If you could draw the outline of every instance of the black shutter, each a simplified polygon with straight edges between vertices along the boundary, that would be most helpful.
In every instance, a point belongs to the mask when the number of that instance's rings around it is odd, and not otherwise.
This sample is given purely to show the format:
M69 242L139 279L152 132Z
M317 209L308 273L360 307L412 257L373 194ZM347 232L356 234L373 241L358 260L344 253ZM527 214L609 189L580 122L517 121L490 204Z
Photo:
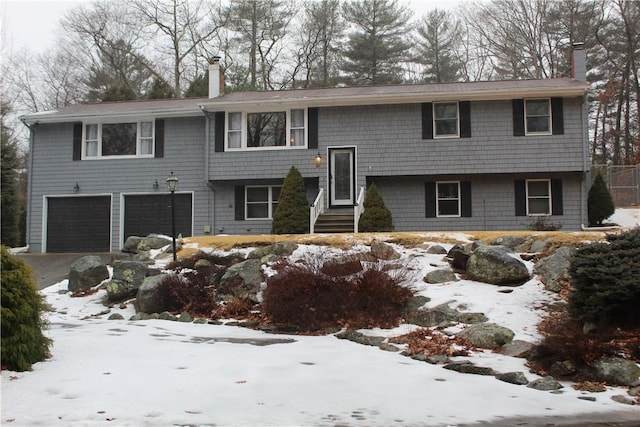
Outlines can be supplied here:
M514 182L515 198L515 216L526 216L526 180L517 180Z
M525 135L524 99L513 99L512 102L513 124L513 136L523 136Z
M76 161L81 160L82 152L82 135L83 123L73 123L73 149L72 160Z
M245 220L245 186L235 186L235 220Z
M160 119L155 119L155 137L154 146L155 144L154 153L154 157L158 158L162 158L164 155L164 120Z
M563 215L563 194L562 179L552 179L551 182L552 204L552 215Z
M472 208L471 185L471 181L463 181L460 183L461 191L461 217L472 217Z
M460 138L471 138L471 128L470 105L470 101L463 101L459 103L460 125Z
M318 108L308 108L308 149L318 149Z
M563 135L564 133L563 105L563 98L555 97L551 99L552 125L552 133L555 135Z
M224 152L225 138L224 131L225 133L225 112L216 112L215 115L214 141L214 152ZM244 220L244 213L243 218Z
M426 182L425 185L425 202L426 218L432 218L436 217L436 182Z
M421 106L422 128L422 139L433 139L434 134L433 131L433 103L422 103Z

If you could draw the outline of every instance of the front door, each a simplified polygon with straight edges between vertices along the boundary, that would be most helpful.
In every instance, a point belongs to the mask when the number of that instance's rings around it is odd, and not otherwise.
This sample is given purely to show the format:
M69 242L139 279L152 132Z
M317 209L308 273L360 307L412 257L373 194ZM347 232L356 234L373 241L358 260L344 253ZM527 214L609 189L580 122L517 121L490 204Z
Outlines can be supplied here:
M329 167L330 179L330 202L331 206L354 206L355 172L355 148L340 148L338 149L330 149L330 163Z

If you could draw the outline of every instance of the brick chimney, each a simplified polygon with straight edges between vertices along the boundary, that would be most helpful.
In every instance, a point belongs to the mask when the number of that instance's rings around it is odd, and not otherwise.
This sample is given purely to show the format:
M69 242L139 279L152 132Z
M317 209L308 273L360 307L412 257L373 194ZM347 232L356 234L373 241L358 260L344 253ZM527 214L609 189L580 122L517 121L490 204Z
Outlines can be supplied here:
M586 66L586 53L583 42L574 42L572 45L572 77L576 80L580 81L585 82L587 81L586 74L587 73Z
M221 57L215 56L210 60L209 65L209 80L208 84L209 90L209 98L215 98L224 94L225 81L224 80L224 73L221 67L219 62Z

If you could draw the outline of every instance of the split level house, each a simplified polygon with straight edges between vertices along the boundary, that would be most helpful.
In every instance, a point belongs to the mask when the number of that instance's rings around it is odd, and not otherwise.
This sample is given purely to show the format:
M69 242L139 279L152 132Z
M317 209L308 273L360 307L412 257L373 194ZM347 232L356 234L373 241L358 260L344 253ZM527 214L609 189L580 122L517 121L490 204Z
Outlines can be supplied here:
M30 151L27 236L31 252L74 252L119 250L128 236L154 233L171 234L171 199L165 182L172 171L180 181L174 194L176 233L182 236L225 234L269 234L282 183L292 165L304 176L313 232L330 232L329 214L341 214L345 230L356 231L365 188L374 182L392 214L395 231L496 230L525 230L538 220L561 225L563 230L578 230L586 221L586 195L589 187L587 137L586 68L584 50L574 50L574 76L554 79L379 86L224 93L224 77L216 58L210 65L209 97L203 98L139 101L75 105L21 117L30 130Z

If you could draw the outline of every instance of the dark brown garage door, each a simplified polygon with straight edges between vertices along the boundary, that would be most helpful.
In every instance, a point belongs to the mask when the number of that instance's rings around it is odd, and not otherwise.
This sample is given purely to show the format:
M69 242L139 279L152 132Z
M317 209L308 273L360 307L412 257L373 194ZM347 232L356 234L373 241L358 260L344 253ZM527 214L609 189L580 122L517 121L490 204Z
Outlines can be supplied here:
M158 234L171 235L171 198L170 194L163 194L161 195L129 195L124 197L125 208L124 209L124 238L131 236L145 236L152 233ZM176 234L185 237L191 236L192 228L192 198L191 194L175 194Z
M110 246L111 196L84 196L80 197L47 197L47 229L46 252L110 252Z

